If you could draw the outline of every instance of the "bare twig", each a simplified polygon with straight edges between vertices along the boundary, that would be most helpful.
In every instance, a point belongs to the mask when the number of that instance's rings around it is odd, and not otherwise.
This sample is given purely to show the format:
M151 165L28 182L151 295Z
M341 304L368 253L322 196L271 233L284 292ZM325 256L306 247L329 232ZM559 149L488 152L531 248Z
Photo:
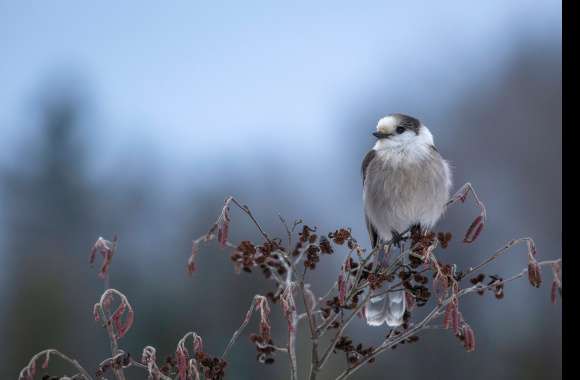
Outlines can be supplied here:
M226 201L226 205L230 201L234 203L241 210L250 218L258 230L265 240L271 243L271 241L269 237L265 232L261 226L254 217L252 213L247 205L242 205L232 196L230 196Z
M232 336L221 357L224 359L243 331L244 329L250 321L256 307L260 307L262 321L267 320L266 309L267 307L269 311L268 303L266 297L259 295L255 295L253 300L250 306L240 327L236 330Z
M32 357L27 365L20 372L19 376L19 380L32 380L36 372L36 362L40 357L44 356L45 358L42 368L47 368L51 354L59 357L70 364L75 367L75 368L84 379L89 380L93 380L93 379L84 368L80 365L78 361L69 357L66 355L55 349L46 349L39 352Z
M507 252L513 247L525 241L528 245L528 249L530 246L534 246L534 243L532 239L528 237L523 238L515 239L508 242L501 248L496 251L496 252L481 263L474 267L469 268L463 276L463 278L483 268ZM530 254L528 250L528 255Z
M294 293L295 283L291 283L283 292L280 299L283 309L285 317L288 323L288 351L290 366L291 380L297 380L298 377L297 372L296 345L295 344L296 340L297 326L298 322L296 306L293 293Z
M371 297L371 292L368 292L363 301L358 304L357 306L342 324L339 330L325 351L322 355L316 370L318 371L325 365L336 345L336 344L344 332L347 327L353 319L362 309L367 304Z
M308 304L307 299L304 283L300 281L300 288L302 295L303 300L306 311L308 323L310 330L310 337L312 346L311 351L311 366L309 378L312 380L316 379L316 373L315 369L318 363L318 338L316 330L316 322L312 313L311 309L311 305Z

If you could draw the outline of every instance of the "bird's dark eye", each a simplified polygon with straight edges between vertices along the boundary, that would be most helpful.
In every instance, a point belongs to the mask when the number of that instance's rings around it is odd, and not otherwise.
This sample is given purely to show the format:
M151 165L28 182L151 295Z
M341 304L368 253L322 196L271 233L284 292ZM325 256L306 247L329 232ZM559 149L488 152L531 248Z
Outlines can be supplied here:
M401 134L405 132L405 128L400 126L396 128L396 132L399 134Z

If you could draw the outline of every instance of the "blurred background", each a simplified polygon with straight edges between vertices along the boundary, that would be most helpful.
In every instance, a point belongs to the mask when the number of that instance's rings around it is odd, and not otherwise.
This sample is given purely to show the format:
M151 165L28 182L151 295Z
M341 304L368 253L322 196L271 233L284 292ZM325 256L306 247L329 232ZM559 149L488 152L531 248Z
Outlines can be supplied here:
M455 189L470 180L487 206L489 220L479 241L466 248L456 239L444 254L464 267L477 262L512 238L532 235L542 259L561 256L561 3L553 0L398 2L294 2L275 5L266 2L152 3L134 1L58 2L0 2L0 336L0 378L15 378L33 353L52 346L73 355L91 371L109 354L106 334L92 319L92 308L104 286L88 263L89 249L98 236L119 235L119 249L111 270L111 285L127 294L136 311L135 326L121 343L136 357L145 345L156 345L160 357L173 353L178 339L192 329L204 337L209 353L220 354L249 306L252 296L267 284L256 275L234 274L226 252L211 244L198 256L198 272L188 278L185 268L192 240L207 231L230 193L249 205L271 234L284 234L277 213L289 220L301 218L324 233L348 225L359 241L367 243L361 204L360 162L373 143L371 133L380 117L397 111L419 117L433 132L438 149L453 164ZM398 347L358 373L353 378L561 379L561 306L549 304L550 272L546 269L542 288L534 289L524 280L509 285L501 302L489 295L463 300L464 316L476 331L477 351L468 354L449 331L430 331L415 345ZM230 379L287 378L288 364L282 355L273 366L260 365L247 338L255 320L231 353L228 371ZM437 227L461 236L478 211L470 202L453 208ZM320 295L332 284L343 256L337 254L326 259L312 284ZM505 275L518 273L526 264L523 246L490 268L490 272ZM232 240L258 239L256 232L240 213L233 211ZM350 335L374 345L385 331L355 322ZM299 360L305 373L309 359L307 334L299 336ZM279 343L284 340L285 323L273 321ZM129 379L145 378L142 372L129 370ZM342 356L330 363L338 371L343 365ZM49 372L55 374L62 368L55 364Z

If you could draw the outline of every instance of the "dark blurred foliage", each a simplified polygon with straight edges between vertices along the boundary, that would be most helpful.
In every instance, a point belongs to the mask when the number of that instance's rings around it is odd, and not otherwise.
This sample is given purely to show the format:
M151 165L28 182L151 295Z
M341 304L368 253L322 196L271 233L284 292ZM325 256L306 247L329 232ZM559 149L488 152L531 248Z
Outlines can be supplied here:
M6 271L5 287L0 294L3 312L0 318L0 378L14 378L33 353L50 346L77 357L91 372L101 360L109 356L106 334L92 319L91 310L104 286L88 263L88 252L96 237L119 234L119 253L113 260L110 285L126 293L136 312L135 326L122 341L122 346L137 357L145 345L157 346L159 358L174 351L177 342L190 329L204 336L206 351L219 355L241 322L254 294L270 284L247 274L235 275L227 254L212 245L203 249L197 262L199 269L190 279L184 269L193 238L203 234L213 222L228 193L261 201L251 207L273 233L283 234L275 215L278 210L292 210L302 216L314 215L329 230L341 227L314 208L325 199L296 197L290 181L279 175L277 186L255 185L242 176L217 180L213 186L187 185L186 198L167 200L161 196L148 167L139 167L140 175L127 175L121 160L117 171L96 182L90 177L86 162L94 159L86 129L90 103L79 89L46 88L36 110L39 114L36 143L18 150L20 166L2 173ZM555 258L561 254L561 74L560 46L521 44L501 74L492 80L474 79L452 107L437 110L408 98L399 98L381 84L353 102L343 131L346 138L340 149L353 154L335 191L352 203L360 202L359 162L372 141L360 132L370 133L378 118L391 110L416 114L415 110L426 110L422 117L433 131L440 150L454 165L456 187L471 180L488 206L489 220L480 242L466 250L457 245L448 253L461 265L471 264L511 238L527 235L535 237L542 258ZM464 315L476 331L477 352L468 354L450 333L431 331L417 344L398 348L357 374L356 378L394 377L405 372L405 378L433 378L512 379L561 379L561 308L550 305L547 286L532 291L524 281L507 287L505 300L472 298L465 301ZM262 366L255 361L255 351L245 335L232 350L227 371L234 379L284 378L288 372L286 358L281 355L273 366ZM461 234L476 212L464 204L451 211L438 228ZM249 239L258 241L258 235L241 215L234 215L231 240ZM330 261L312 282L319 293L326 290L339 263ZM525 258L515 255L492 269L504 274L514 273L525 266ZM357 324L350 335L374 341L377 331ZM307 335L299 335L299 362L308 361ZM286 322L274 319L274 339L283 342ZM361 217L349 221L360 241L366 241ZM283 168L265 166L267 172L283 172ZM144 378L139 372L130 372L130 378ZM317 165L330 166L322 156Z
M22 154L23 165L31 170L23 174L20 167L3 174L3 182L8 199L5 203L7 243L5 249L10 255L6 295L2 326L2 339L3 363L11 365L3 366L4 377L13 376L20 361L38 348L37 337L49 344L58 344L81 335L84 323L79 323L83 317L82 308L89 305L82 293L88 293L90 288L82 275L83 271L74 269L86 265L76 253L85 249L84 240L92 238L91 231L95 229L94 207L95 199L91 189L87 188L83 165L82 141L76 141L75 134L79 121L81 106L72 94L55 94L54 98L44 99L39 111L42 125L38 145Z

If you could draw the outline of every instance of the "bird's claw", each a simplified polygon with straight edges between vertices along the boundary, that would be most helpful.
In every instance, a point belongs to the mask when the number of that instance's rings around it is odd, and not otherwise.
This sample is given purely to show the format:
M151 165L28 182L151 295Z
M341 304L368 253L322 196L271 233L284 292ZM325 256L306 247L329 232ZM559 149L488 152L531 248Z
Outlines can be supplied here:
M405 239L402 234L395 230L392 230L391 232L392 238L391 243L398 248L401 248L401 242Z

